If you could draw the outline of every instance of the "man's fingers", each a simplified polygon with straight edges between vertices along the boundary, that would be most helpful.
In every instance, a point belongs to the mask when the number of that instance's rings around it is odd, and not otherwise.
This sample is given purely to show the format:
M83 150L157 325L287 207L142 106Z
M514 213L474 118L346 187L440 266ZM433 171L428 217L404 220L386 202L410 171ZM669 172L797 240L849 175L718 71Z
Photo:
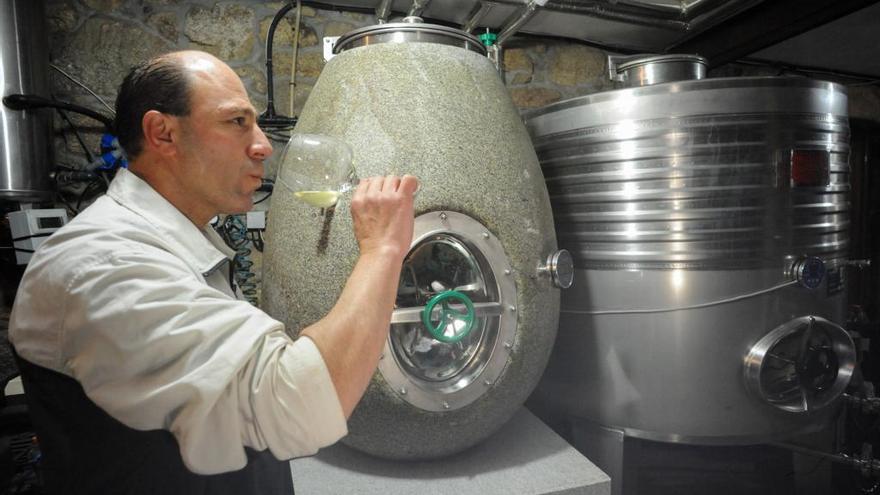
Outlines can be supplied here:
M404 175L400 181L398 188L399 191L406 193L413 194L419 190L420 184L418 180L415 176L409 175Z
M383 191L388 192L396 192L401 182L400 178L396 176L387 176L385 180Z
M370 178L363 178L365 179L360 179L353 195L353 197L359 197L364 195L367 191L369 187L370 182Z
M410 194L414 194L420 188L420 184L417 178L411 175L405 175L401 177L391 175L387 176L377 176L365 178L360 180L354 195L359 196L372 193L389 192L400 192Z
M376 177L371 177L369 181L370 183L368 190L369 193L377 193L381 192L385 183L386 178L382 176L378 176Z

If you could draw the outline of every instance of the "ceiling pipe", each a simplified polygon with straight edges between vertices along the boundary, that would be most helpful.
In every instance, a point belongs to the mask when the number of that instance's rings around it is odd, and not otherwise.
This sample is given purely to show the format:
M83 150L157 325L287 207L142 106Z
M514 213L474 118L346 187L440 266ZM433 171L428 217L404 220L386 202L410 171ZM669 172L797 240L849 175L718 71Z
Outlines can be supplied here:
M462 31L469 33L473 31L491 10L495 4L491 2L479 1L466 22L462 26Z
M504 26L499 33L496 41L496 45L500 45L507 39L513 35L524 24L534 16L538 8L544 6L548 0L530 0L520 11L512 16L506 21Z
M391 12L391 6L392 0L381 0L380 4L376 9L376 15L378 24L382 24L386 23Z
M414 0L408 14L408 17L416 16L420 17L422 13L430 2L430 0Z
M686 31L688 23L677 18L670 18L660 15L655 11L648 11L623 5L610 5L604 2L587 2L581 1L577 3L564 0L553 0L545 3L544 10L568 14L574 14L627 23L655 27L677 31ZM495 4L522 6L528 3L521 0L494 0Z

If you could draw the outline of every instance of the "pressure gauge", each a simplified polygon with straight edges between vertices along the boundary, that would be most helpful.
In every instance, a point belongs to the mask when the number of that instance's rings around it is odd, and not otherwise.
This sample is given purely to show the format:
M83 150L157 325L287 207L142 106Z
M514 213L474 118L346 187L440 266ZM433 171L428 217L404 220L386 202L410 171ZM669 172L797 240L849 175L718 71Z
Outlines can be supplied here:
M808 289L815 289L819 287L823 281L826 273L825 262L817 257L803 257L796 260L792 265L790 271L790 275L802 286Z

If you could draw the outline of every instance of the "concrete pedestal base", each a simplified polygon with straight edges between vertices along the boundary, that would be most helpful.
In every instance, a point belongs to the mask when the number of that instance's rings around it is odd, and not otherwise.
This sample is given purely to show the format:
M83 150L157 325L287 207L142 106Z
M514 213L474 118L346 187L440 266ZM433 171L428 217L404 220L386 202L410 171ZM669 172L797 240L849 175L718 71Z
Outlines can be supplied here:
M610 495L611 481L606 475L523 407L504 427L486 441L460 454L440 460L421 462L390 461L371 457L339 444L323 450L317 456L291 461L296 495L378 494L389 495L423 493L442 495L490 495L495 494L542 495L546 494L573 495Z

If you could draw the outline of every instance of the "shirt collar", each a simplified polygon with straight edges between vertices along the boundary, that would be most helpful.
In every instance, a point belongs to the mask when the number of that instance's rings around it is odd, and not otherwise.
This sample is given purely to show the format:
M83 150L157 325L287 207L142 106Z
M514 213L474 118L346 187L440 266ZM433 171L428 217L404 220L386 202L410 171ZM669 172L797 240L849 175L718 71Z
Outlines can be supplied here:
M199 228L194 224L178 209L161 195L146 182L125 168L119 169L106 194L123 206L140 216L163 233L168 243L172 245L176 255L180 256L188 264L206 276L234 257L235 251L228 247L209 224Z

